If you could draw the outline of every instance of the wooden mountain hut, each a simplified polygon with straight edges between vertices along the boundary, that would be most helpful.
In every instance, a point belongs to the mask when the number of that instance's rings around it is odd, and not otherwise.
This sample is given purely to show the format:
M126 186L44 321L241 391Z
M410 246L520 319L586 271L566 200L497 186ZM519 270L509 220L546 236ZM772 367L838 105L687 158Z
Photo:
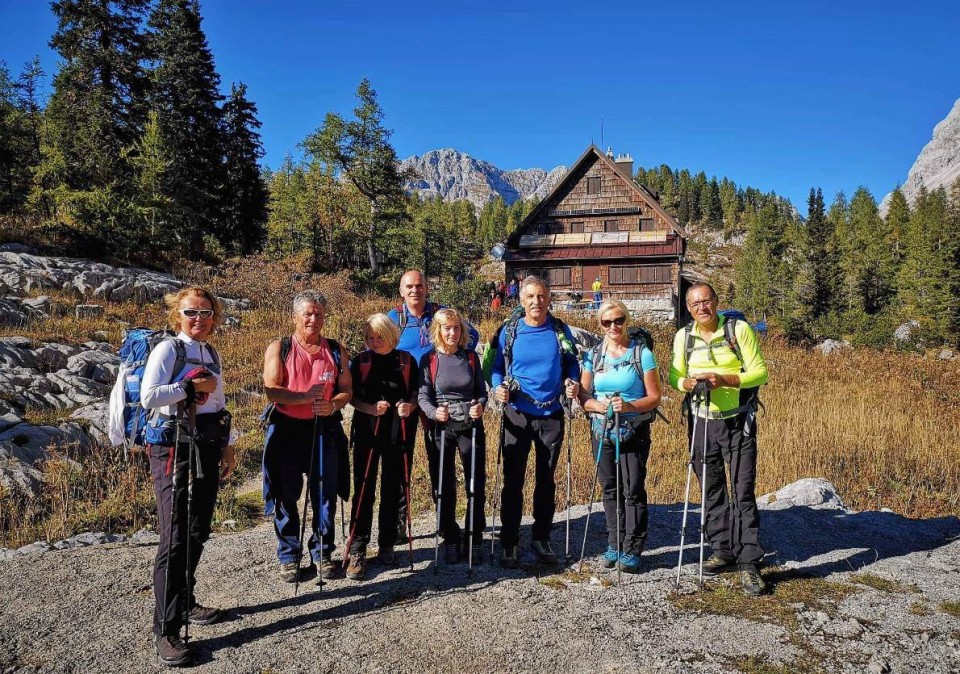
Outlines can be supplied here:
M554 188L520 224L507 240L504 257L507 279L536 275L545 279L553 291L555 308L589 308L593 284L598 277L601 281L603 296L621 299L633 313L655 321L678 321L686 312L682 300L686 287L682 269L688 233L663 208L651 192L633 180L633 160L627 155L616 158L591 144ZM576 302L579 294L585 301Z

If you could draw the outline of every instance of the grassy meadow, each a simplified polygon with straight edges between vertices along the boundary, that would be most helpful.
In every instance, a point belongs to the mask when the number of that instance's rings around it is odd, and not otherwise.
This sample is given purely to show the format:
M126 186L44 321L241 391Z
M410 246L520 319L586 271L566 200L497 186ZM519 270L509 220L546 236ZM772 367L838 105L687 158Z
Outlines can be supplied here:
M924 354L849 350L827 356L788 345L776 337L766 337L762 346L772 376L761 394L767 413L760 418L758 496L803 477L823 477L834 483L847 506L859 510L889 508L908 517L923 518L960 514L960 390L960 361L942 361ZM261 382L262 356L268 342L292 330L289 301L296 289L313 286L325 293L331 303L324 334L341 340L353 354L361 345L360 327L368 314L391 307L391 300L353 295L346 275L303 277L283 263L250 262L232 267L190 270L191 277L225 295L250 297L257 307L242 313L240 329L220 328L212 339L224 361L226 392L236 428L243 434L238 443L239 471L222 493L216 521L238 527L257 521L260 511L258 476L263 435L256 418L265 402ZM26 503L0 492L0 546L13 547L38 539L55 540L86 530L132 531L154 523L154 506L145 457L138 455L126 463L115 449L94 448L81 457L76 447L59 450L44 466L48 479L42 500ZM104 317L76 319L72 308L78 299L69 293L46 293L52 296L54 317L17 328L0 327L0 335L22 335L39 341L86 342L96 331L106 331L112 344L119 345L124 327L132 325L162 326L165 313L161 305L107 304ZM680 416L680 395L663 385L666 395L662 409L671 423L655 422L647 483L650 501L657 503L682 502L688 449ZM586 420L577 419L573 428L573 502L586 503L594 474ZM412 492L415 513L430 510L429 485L421 438L417 445ZM492 503L499 417L488 411L485 421L488 434L488 501ZM672 331L657 332L656 357L665 377ZM27 415L34 422L49 423L70 414L36 410ZM499 317L488 317L478 322L484 339L497 327ZM558 505L563 506L565 460L558 469ZM572 324L595 330L591 320L560 314ZM532 479L528 481L528 504L532 491Z

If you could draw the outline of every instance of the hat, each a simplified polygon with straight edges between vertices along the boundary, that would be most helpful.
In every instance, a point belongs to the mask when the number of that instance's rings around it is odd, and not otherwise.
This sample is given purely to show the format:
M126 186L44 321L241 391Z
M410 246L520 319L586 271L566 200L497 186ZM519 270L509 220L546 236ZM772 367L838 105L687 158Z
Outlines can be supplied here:
M601 280L600 277L596 277L596 281L600 281Z

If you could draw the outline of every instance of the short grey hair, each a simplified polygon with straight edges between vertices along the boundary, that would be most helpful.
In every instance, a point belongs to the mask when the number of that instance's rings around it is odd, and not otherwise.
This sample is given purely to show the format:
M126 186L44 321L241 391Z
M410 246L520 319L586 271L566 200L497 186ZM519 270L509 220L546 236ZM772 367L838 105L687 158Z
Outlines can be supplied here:
M522 295L526 287L532 285L536 285L546 290L548 294L552 293L550 287L546 281L539 277L534 275L529 275L523 279L520 285L519 292Z
M314 304L321 306L325 309L327 308L327 301L323 294L313 289L299 292L293 299L292 304L294 313L299 313L304 304Z

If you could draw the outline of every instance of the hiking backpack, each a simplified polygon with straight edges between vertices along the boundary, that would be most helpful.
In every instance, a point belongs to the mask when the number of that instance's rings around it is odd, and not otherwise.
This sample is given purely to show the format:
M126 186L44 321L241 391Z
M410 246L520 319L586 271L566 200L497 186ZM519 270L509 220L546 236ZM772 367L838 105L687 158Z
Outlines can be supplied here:
M220 373L220 359L215 349L207 344L213 363L187 358L185 344L170 330L155 330L144 327L137 327L126 331L118 354L121 360L117 379L111 398L122 393L122 418L117 418L118 408L111 404L109 427L111 431L110 438L114 445L124 444L125 450L133 446L145 446L144 434L148 425L155 425L160 413L159 408L148 412L142 405L140 398L142 378L149 355L157 345L168 339L174 344L176 355L171 383L175 382L186 363L211 367L215 372Z
M492 387L492 369L499 347L500 334L506 329L503 351L506 371L509 375L513 349L519 327L519 323L525 315L525 309L520 305L512 310L510 315L493 334L483 354L481 362L484 379ZM548 311L548 316L553 322L553 327L556 334L559 353L562 359L564 355L578 357L576 348L564 332L565 323Z
M723 326L724 341L734 354L740 364L740 373L745 371L742 353L737 340L735 332L737 322L745 319L743 314L736 310L724 310L717 313L725 318ZM695 347L693 331L696 322L692 321L685 326L684 345L684 365L688 368L691 354L695 351L711 347L707 346ZM739 408L752 404L763 409L763 404L759 398L759 387L745 389L739 389ZM689 392L684 400L685 406L689 404Z
M627 334L633 345L630 363L635 369L639 378L642 380L644 375L641 362L642 349L645 347L652 352L654 343L651 333L645 329L639 326L631 327ZM594 347L585 355L585 359L590 358L594 375L602 370L603 357L605 354L605 341Z
M411 394L410 387L412 372L414 365L412 355L406 351L397 349L397 353L407 395ZM359 383L363 384L368 377L372 366L372 359L371 352L368 350L360 353L354 359L358 367L360 375Z
M426 355L428 362L428 370L430 377L430 381L431 385L435 385L439 359L435 349L431 349ZM466 351L468 363L473 377L475 377L478 370L482 369L479 359L475 351Z
M340 345L336 340L325 338L332 355L334 363L336 367L338 377L342 373L341 356L341 349ZM292 348L292 336L288 335L281 338L280 343L280 364L282 369ZM264 428L272 422L272 415L277 405L273 402L269 402L259 416L259 421ZM342 412L338 409L332 418L342 419ZM336 382L334 382L334 391L336 394Z
M405 304L400 304L393 307L397 313L398 317L397 325L401 333L405 328L408 322ZM435 313L442 308L438 303L427 301L425 307L423 314L423 316L430 315L430 321Z

